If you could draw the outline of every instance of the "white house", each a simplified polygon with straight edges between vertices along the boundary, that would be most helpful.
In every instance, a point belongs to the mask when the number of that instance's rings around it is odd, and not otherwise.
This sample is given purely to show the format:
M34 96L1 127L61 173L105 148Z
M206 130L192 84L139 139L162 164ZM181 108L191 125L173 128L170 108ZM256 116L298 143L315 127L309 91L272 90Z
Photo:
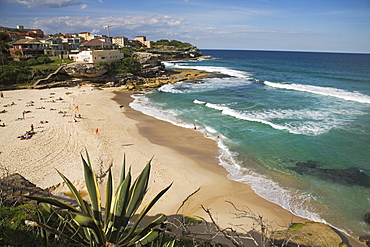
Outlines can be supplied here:
M112 61L124 58L124 54L119 50L89 50L85 51L82 51L77 54L69 54L69 58L74 61L79 62L91 63L108 62L112 62Z

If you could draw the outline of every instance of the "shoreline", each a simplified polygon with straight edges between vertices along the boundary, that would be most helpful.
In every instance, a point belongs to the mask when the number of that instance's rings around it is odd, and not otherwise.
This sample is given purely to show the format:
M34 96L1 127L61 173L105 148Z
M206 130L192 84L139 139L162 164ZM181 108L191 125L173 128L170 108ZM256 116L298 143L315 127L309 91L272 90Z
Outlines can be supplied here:
M236 210L226 200L233 202L238 207L247 207L254 213L261 216L276 230L288 227L291 222L306 222L307 220L293 215L279 206L260 197L247 185L228 179L226 170L217 163L218 148L216 142L203 136L200 132L176 126L143 114L130 108L128 103L133 100L130 96L134 92L118 91L120 88L108 88L101 90L95 90L90 86L83 87L43 89L39 90L16 90L4 92L4 98L0 98L0 104L5 105L13 102L16 104L5 108L7 113L0 114L0 118L7 126L0 129L0 174L17 172L33 183L42 188L54 187L53 194L68 192L68 190L55 170L57 169L70 179L79 190L84 190L83 168L80 155L84 155L87 150L95 170L99 173L106 170L113 161L112 171L116 181L120 174L123 154L126 154L127 165L131 168L134 178L153 156L149 188L144 204L150 200L161 190L173 182L172 187L150 211L150 215L161 213L168 214L199 215L209 221L209 216L199 207L202 205L210 210L217 223L222 227L230 226L230 221L234 224L246 224L245 229L252 227L252 222L248 222L244 219L235 219ZM16 137L29 129L32 123L37 133L30 140L20 140ZM352 239L346 237L353 246L361 246ZM29 111L22 120L18 120L25 109ZM81 114L83 118L77 118L77 122L73 121L75 114ZM47 119L48 123L39 123ZM122 103L125 109L119 108ZM122 96L119 100L116 95ZM96 128L99 132L95 133Z
M165 121L160 120L127 107L125 113L127 117L136 121L139 134L146 138L153 144L164 146L173 150L179 154L191 159L194 163L186 167L182 167L180 172L192 172L197 171L211 180L203 180L201 187L188 197L186 202L177 213L184 215L196 215L208 219L208 217L200 207L201 204L206 208L210 208L212 213L218 216L218 222L222 227L226 227L230 226L230 220L234 224L246 224L245 219L241 221L235 218L236 210L225 201L230 201L238 208L247 208L252 212L268 221L275 230L280 227L287 228L290 223L304 223L311 222L307 219L294 215L280 206L265 199L256 194L249 185L234 181L227 178L228 172L218 162L217 158L219 149L215 141L205 137L201 132L177 126ZM112 99L119 103L128 106L133 100L130 96L134 93L132 92L115 92L116 96ZM364 246L350 237L341 233L340 235L346 239L351 246Z

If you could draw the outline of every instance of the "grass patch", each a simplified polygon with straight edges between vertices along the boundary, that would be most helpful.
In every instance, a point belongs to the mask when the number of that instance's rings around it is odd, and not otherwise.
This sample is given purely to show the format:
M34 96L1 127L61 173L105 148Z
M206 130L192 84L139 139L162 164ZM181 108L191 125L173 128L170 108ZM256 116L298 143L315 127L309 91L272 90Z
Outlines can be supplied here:
M67 59L58 59L60 60L56 60L50 63L42 64L40 64L32 66L31 67L32 70L41 69L57 69L59 65L59 64L64 63L71 63L75 62Z
M288 231L293 231L301 229L305 224L303 223L292 223L289 228Z

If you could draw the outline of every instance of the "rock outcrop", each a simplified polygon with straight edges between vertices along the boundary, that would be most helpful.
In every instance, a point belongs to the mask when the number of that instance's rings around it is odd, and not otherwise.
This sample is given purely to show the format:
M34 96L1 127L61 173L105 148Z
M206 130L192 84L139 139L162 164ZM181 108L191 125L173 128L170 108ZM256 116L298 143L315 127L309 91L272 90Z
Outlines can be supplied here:
M150 53L157 54L160 61L176 60L189 59L195 59L202 56L202 54L198 48L194 46L191 46L183 48L175 48L171 46L160 46L155 48L149 49Z
M178 48L163 46L163 47L150 50L150 52L135 52L134 55L142 66L141 71L135 75L129 74L118 74L106 73L115 69L114 66L119 66L115 63L99 66L89 63L71 63L65 66L59 73L66 75L63 82L59 82L57 83L51 80L44 81L37 86L37 88L41 88L57 86L71 86L76 85L76 78L82 80L77 83L93 83L97 86L104 86L108 87L125 85L127 89L137 89L158 87L167 83L171 83L186 79L198 79L213 76L206 72L205 73L186 70L185 74L181 73L181 75L173 75L180 73L173 70L167 70L161 61L165 60L188 59L200 57L202 55L198 49L194 46L186 48Z
M347 247L348 245L344 243L342 239L331 227L327 225L322 223L312 222L308 222L304 224L299 224L296 230L292 229L285 231L281 231L272 233L271 238L276 245L281 246L297 246L304 247L309 246L324 247L330 246L335 247Z
M3 178L0 181L0 198L3 203L10 205L14 205L26 203L35 204L36 202L29 199L24 196L50 196L51 194L32 183L19 174L16 173Z
M64 67L63 71L69 75L73 77L80 78L94 78L99 77L103 75L107 72L108 72L108 69L104 66L97 67L96 65L89 63L71 63Z

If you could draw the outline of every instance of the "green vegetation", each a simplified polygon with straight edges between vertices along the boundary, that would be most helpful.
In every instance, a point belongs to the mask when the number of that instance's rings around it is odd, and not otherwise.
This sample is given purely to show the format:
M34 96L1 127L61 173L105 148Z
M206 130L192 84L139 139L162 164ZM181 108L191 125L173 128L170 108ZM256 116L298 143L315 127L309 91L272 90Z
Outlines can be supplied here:
M0 66L0 84L10 85L30 79L31 75L32 75L30 67L26 67L15 65L2 65L4 66Z
M101 199L97 181L87 151L86 154L86 159L82 157L86 186L90 200L90 204L83 200L77 189L74 186L64 175L58 172L64 181L68 186L78 205L78 208L72 205L57 199L44 197L29 197L30 199L37 200L43 208L38 209L38 216L32 217L42 229L43 235L46 240L51 236L55 236L63 240L65 245L92 246L106 246L114 244L117 246L137 246L146 245L155 240L162 232L156 227L166 220L165 216L161 215L144 227L140 229L139 225L148 212L160 198L171 186L171 185L164 189L142 209L140 213L136 214L137 211L142 202L147 190L151 164L150 160L136 179L132 184L131 170L125 175L125 158L124 160L118 187L114 194L113 187L114 184L111 169L108 170L108 178L106 188L106 197L104 215L101 205ZM133 220L134 214L138 216Z
M30 84L30 79L38 79L36 78L31 78L32 74L32 70L43 69L49 69L54 70L58 68L61 63L69 63L74 62L66 59L62 60L57 60L53 61L49 58L45 56L39 56L41 57L31 59L26 61L7 61L5 65L0 65L0 84L7 85L23 85ZM43 79L43 76L39 77Z
M25 212L35 212L34 208L29 205L23 205L15 207L0 207L0 246L43 246L44 241L41 237L37 235L37 231L34 227L28 226L25 223L26 220L30 220L30 216Z
M121 74L125 74L130 73L136 75L141 71L141 65L137 60L136 58L132 57L128 57L120 60L120 63L116 71Z
M153 48L154 47L165 46L172 46L176 48L183 48L189 47L193 46L189 43L185 43L180 41L174 40L170 40L162 39L152 43Z
M293 231L301 229L305 224L301 223L292 223L289 227L288 231Z
M116 74L126 74L130 73L134 75L138 75L141 70L142 67L138 60L134 57L128 57L121 59L110 62L109 63L105 62L100 62L95 65L96 67L100 67L105 66L110 67L109 74L113 75Z
M60 60L55 60L45 64L40 64L32 66L32 70L39 69L57 69L60 64L63 63L71 63L75 62L68 59L58 59Z

